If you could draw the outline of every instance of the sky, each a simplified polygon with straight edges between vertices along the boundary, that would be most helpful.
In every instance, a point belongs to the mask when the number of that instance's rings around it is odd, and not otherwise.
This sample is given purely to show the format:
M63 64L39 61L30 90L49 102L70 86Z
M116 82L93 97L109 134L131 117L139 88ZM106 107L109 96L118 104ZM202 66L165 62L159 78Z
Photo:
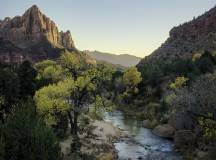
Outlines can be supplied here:
M168 38L170 29L192 19L202 14L216 5L216 0L0 0L0 19L4 19L4 17L13 17L17 15L21 15L29 8L33 5L36 4L44 14L52 19L56 23L60 30L67 31L65 30L70 30L76 46L79 50L95 50L117 54L131 54L136 56L143 57L152 53L156 49Z

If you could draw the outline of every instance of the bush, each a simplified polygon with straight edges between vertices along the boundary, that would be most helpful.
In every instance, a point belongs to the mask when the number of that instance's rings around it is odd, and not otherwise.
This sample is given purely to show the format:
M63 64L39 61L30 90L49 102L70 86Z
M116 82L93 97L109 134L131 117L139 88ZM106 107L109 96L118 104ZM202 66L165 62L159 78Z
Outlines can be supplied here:
M113 160L114 158L112 153L107 153L102 155L97 159L100 160Z
M183 77L177 77L175 81L176 82L171 83L169 87L172 89L175 89L180 88L186 85L186 84L189 79L182 76Z
M145 111L145 119L153 120L157 118L157 114L158 114L161 108L161 104L153 102L151 102L146 106Z
M208 52L206 52L196 61L195 62L196 66L198 67L201 72L201 73L205 73L209 72L212 73L214 69L215 61L214 57Z
M201 127L203 134L203 139L207 142L211 142L216 143L216 121L212 120L213 119L208 119L200 118L199 121L199 123Z

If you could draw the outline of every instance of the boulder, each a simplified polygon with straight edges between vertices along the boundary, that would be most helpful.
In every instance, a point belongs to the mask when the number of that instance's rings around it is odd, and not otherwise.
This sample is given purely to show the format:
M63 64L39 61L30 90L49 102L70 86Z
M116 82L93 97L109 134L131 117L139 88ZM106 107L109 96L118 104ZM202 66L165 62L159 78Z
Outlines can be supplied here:
M177 148L182 148L186 147L190 145L194 145L196 141L196 137L194 133L190 130L179 130L175 132L174 138L174 142Z
M175 131L175 130L172 126L168 124L163 124L165 125L159 125L154 128L153 133L158 136L160 137L167 138L173 138Z
M143 123L143 127L149 129L153 128L151 126L151 121L147 119L148 120L144 120Z

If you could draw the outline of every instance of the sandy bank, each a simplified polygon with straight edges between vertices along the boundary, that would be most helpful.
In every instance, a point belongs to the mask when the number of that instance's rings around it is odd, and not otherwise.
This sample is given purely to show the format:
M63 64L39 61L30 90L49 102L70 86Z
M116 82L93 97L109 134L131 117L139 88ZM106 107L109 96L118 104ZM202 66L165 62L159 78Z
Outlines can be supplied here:
M82 154L91 155L98 157L105 153L111 153L116 156L116 152L114 148L114 143L119 139L125 135L121 132L121 130L115 127L110 123L104 121L100 121L96 120L92 122L86 128L79 136L80 137L81 147L80 151ZM61 149L65 160L72 159L74 159L73 158L70 152L71 148L71 144L73 141L72 135L68 137L68 138L60 142Z

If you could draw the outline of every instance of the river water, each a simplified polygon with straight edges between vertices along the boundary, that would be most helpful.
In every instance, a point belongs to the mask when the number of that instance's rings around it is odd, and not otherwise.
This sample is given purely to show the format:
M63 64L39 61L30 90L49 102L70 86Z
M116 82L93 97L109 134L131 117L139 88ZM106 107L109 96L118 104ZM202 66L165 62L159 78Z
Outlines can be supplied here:
M120 111L116 111L112 112L106 112L104 116L104 120L108 122L111 122L114 126L119 128L129 136L126 138L121 139L119 142L115 143L115 147L118 152L118 154L119 160L135 160L139 159L148 160L182 160L182 159L181 155L174 150L174 146L172 142L166 139L161 138L153 134L151 130L146 128L142 127L142 122L130 117L125 118L122 112Z

